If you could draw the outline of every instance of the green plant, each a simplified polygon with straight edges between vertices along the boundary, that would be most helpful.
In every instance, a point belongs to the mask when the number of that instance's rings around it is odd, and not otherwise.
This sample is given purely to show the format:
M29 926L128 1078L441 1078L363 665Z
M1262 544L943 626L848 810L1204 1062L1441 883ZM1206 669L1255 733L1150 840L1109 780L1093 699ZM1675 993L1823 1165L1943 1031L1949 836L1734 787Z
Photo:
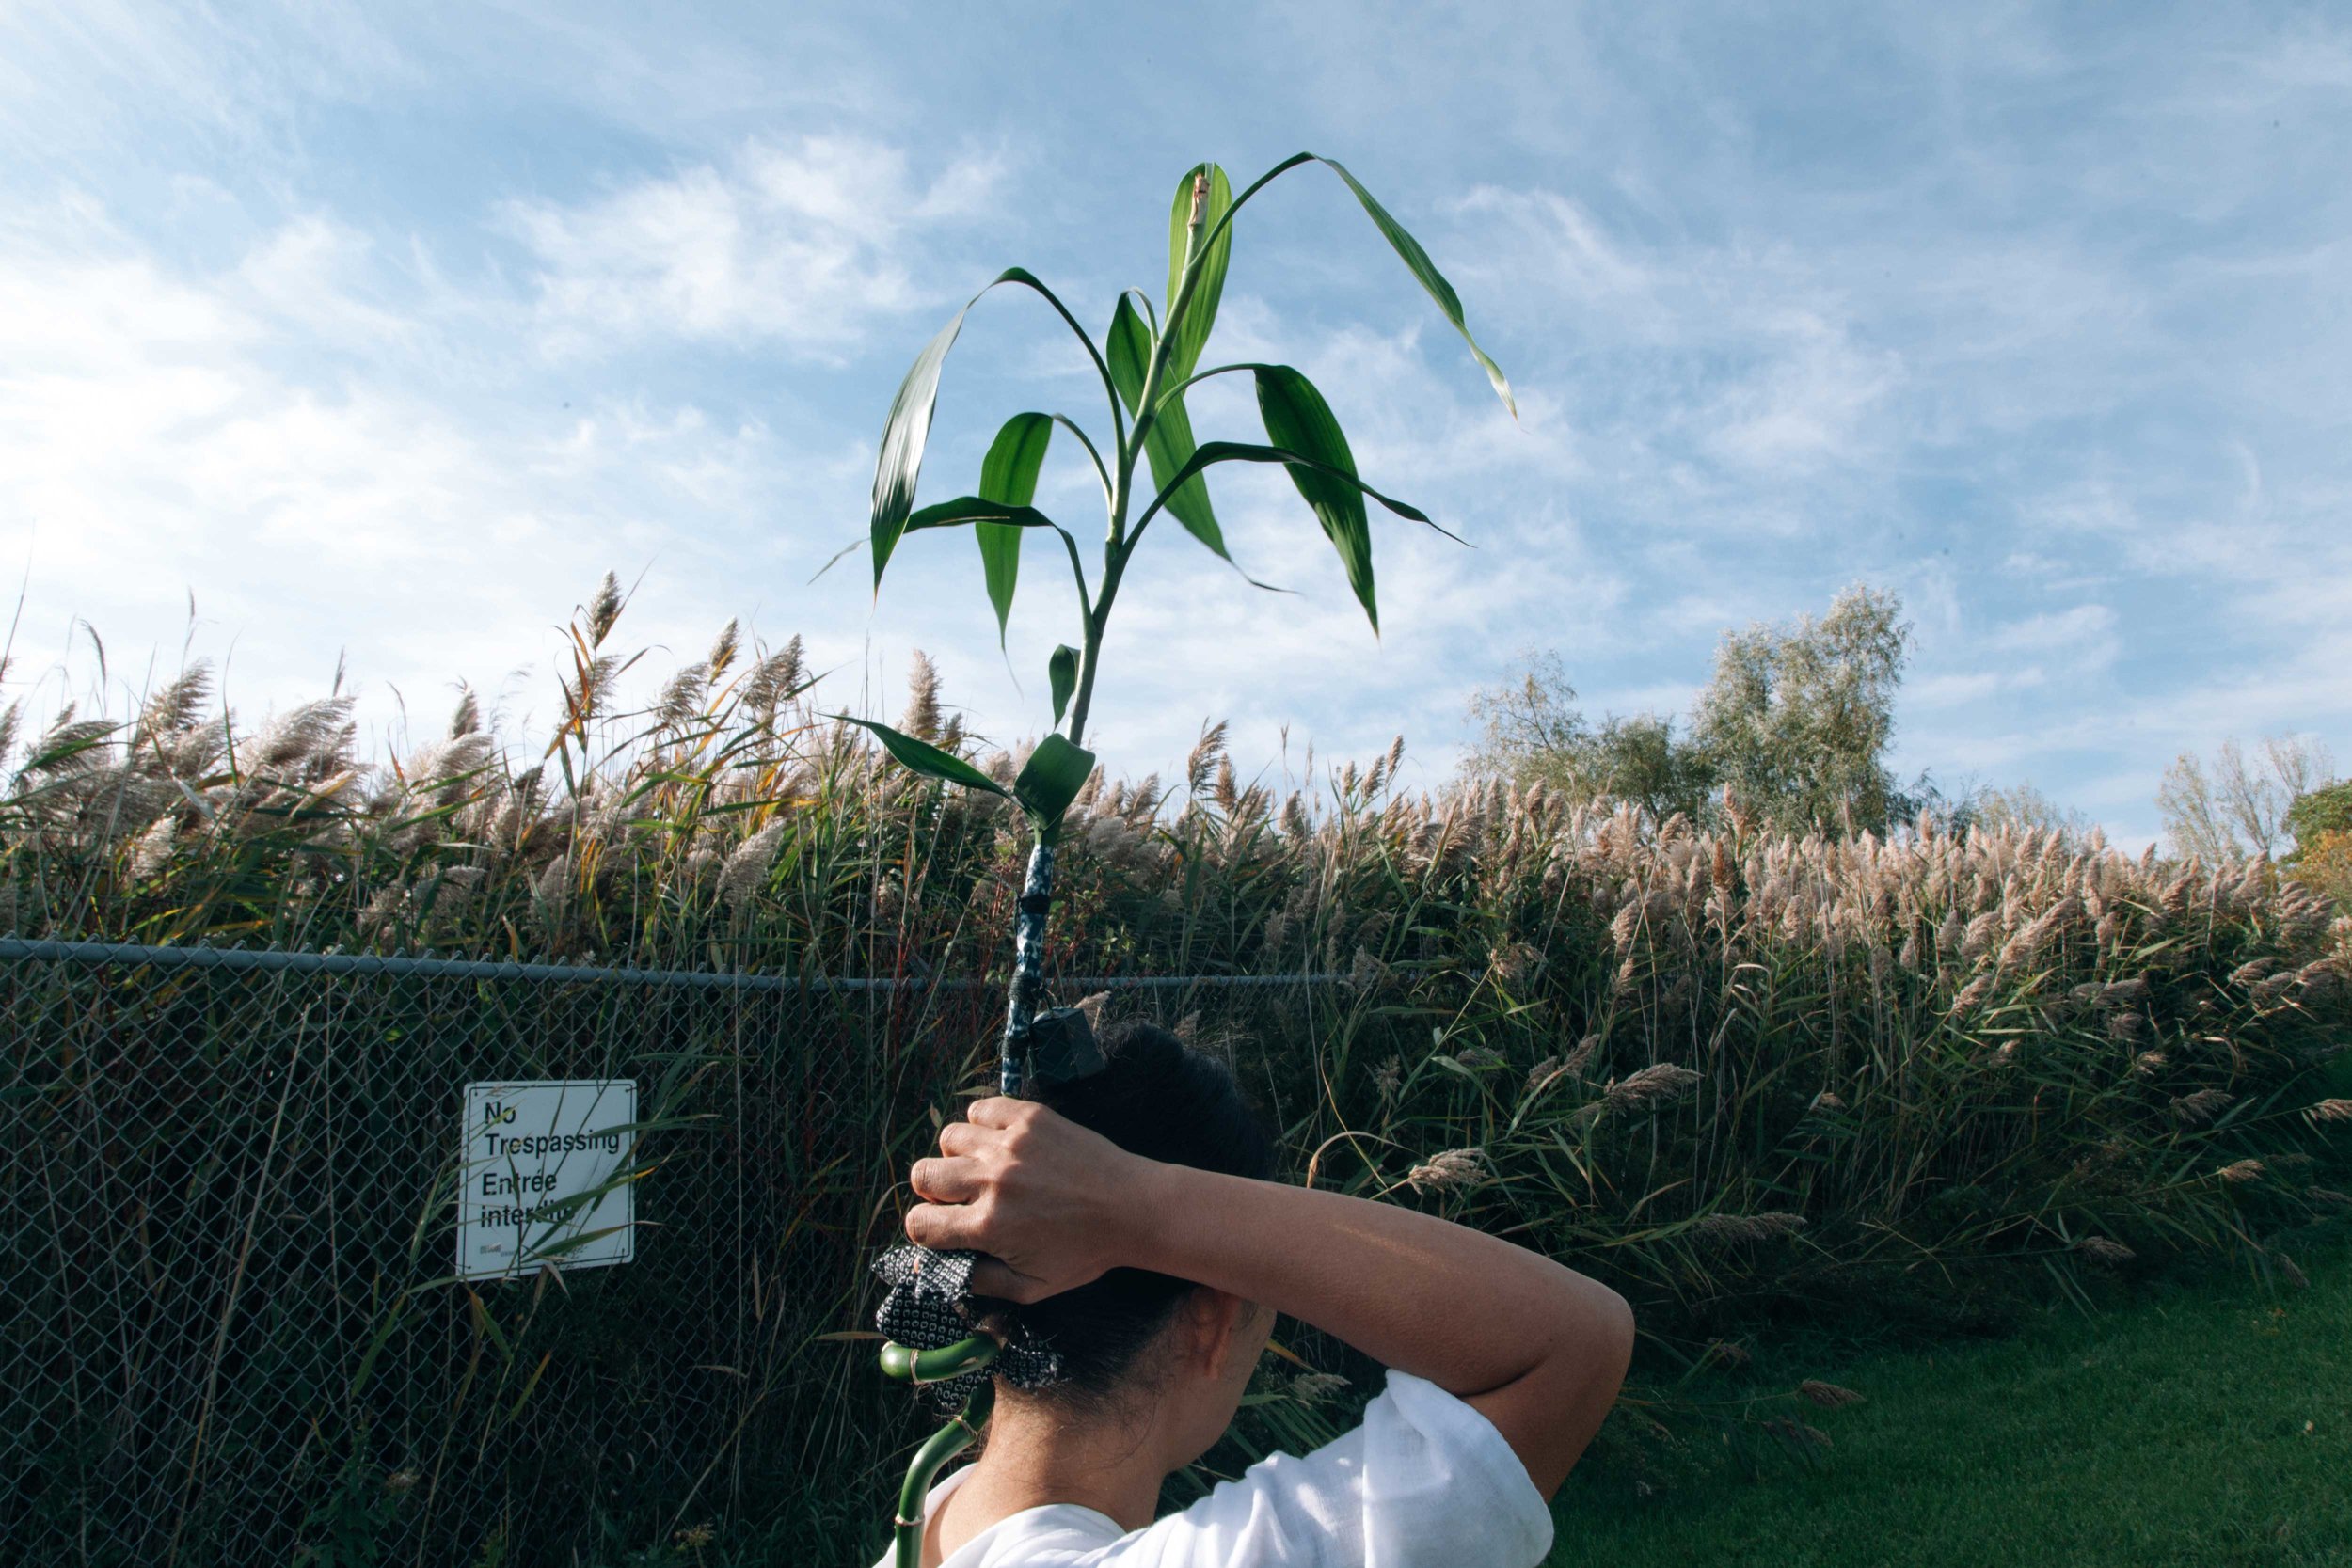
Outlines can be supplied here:
M1237 214L1266 185L1289 170L1312 163L1333 170L1459 333L1504 402L1517 414L1507 380L1469 332L1458 296L1420 245L1342 164L1303 151L1275 166L1235 197L1221 167L1202 163L1179 179L1171 210L1164 315L1139 289L1120 293L1104 340L1099 345L1047 285L1021 267L1009 268L953 317L921 352L898 390L883 431L873 490L869 542L877 594L891 557L908 532L970 526L978 544L986 590L1003 636L1011 611L1025 531L1051 530L1065 545L1079 608L1078 643L1057 646L1048 668L1055 725L1008 787L948 752L882 724L863 721L899 762L919 774L1019 800L1037 834L1016 938L1016 967L1000 1074L1005 1094L1021 1092L1020 1050L1036 988L1036 968L1061 818L1094 768L1082 743L1095 694L1104 637L1123 579L1151 524L1165 512L1220 559L1232 562L1205 483L1210 468L1232 462L1281 464L1341 559L1357 599L1378 629L1367 496L1399 515L1428 524L1426 515L1375 489L1359 475L1347 439L1320 391L1295 367L1247 361L1201 368L1230 264ZM1008 282L1036 292L1079 340L1105 394L1112 438L1100 445L1067 415L1023 412L1004 423L984 459L976 493L917 509L915 493L943 367L973 303ZM1090 584L1076 537L1031 505L1056 425L1067 429L1092 461L1106 518L1099 575ZM1195 441L1185 393L1214 376L1247 372L1254 381L1265 442ZM1148 467L1153 493L1139 504L1138 467Z
M2352 780L2309 791L2294 801L2286 815L2286 827L2296 839L2296 849L2283 863L2292 877L2332 899L2339 909L2352 913Z
M2352 832L2352 781L2342 781L2310 790L2296 798L2285 813L2285 827L2300 847L2323 833Z
M371 1568L383 1560L390 1528L404 1497L419 1480L413 1472L385 1473L375 1466L355 1459L342 1469L335 1483L307 1518L296 1560L304 1568Z
M1894 699L1908 655L1910 630L1897 595L1858 584L1842 592L1823 617L1800 616L1792 625L1759 625L1723 636L1710 681L1694 705L1692 737L1731 802L1779 831L1884 832L1910 816L1914 809L1884 760L1894 729Z
M1302 152L1278 165L1234 198L1221 167L1202 163L1179 181L1171 212L1164 320L1137 289L1119 295L1105 341L1099 347L1057 297L1028 271L1012 267L994 280L1035 290L1083 344L1105 393L1111 423L1110 457L1068 416L1025 412L1005 422L984 460L977 493L918 509L914 503L941 372L970 303L928 343L898 390L881 442L869 527L876 592L898 541L915 530L971 526L978 542L986 588L1004 637L1013 598L1025 530L1052 529L1066 546L1080 611L1079 645L1058 644L1048 662L1055 724L1008 787L949 752L880 723L861 720L901 764L919 774L1017 800L1036 832L1016 920L1014 967L1000 1053L999 1091L1012 1097L1024 1091L1057 837L1065 813L1093 772L1094 759L1081 745L1094 696L1104 637L1121 581L1150 525L1165 511L1221 559L1232 562L1204 482L1208 469L1227 462L1280 463L1339 554L1357 599L1378 630L1367 496L1398 515L1428 525L1425 514L1374 488L1359 475L1347 440L1322 393L1295 367L1247 361L1200 370L1230 263L1235 214L1276 177L1311 161L1336 173L1469 344L1507 406L1513 406L1507 381L1468 331L1457 295L1415 239L1337 162ZM1107 521L1099 577L1090 587L1076 538L1031 505L1055 424L1067 428L1094 462ZM898 1506L898 1562L911 1568L918 1558L922 1502L935 1470L972 1441L993 1389L984 1382L979 1394L915 1456ZM1195 441L1184 396L1191 387L1220 374L1251 374L1267 442ZM981 1336L923 1354L961 1364L987 1365L994 1342ZM884 1370L908 1378L920 1359L885 1346ZM1136 467L1147 462L1157 492L1137 511Z

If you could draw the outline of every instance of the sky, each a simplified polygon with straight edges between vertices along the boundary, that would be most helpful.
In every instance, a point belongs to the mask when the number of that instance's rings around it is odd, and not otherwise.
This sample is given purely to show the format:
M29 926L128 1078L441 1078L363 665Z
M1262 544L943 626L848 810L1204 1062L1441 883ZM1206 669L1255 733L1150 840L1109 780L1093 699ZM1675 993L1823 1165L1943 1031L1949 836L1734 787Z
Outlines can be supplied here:
M1441 784L1474 736L1469 699L1552 651L1591 714L1687 711L1724 629L1820 610L1855 580L1898 592L1915 630L1894 762L1948 786L2032 784L2137 847L2157 834L2156 781L2177 752L2288 733L2352 752L2352 16L2330 7L1323 5L138 5L0 1L0 568L22 585L6 691L43 716L104 683L118 706L193 657L212 659L245 719L323 694L342 667L378 747L436 732L467 680L524 746L553 712L562 626L609 569L635 591L618 634L654 674L698 658L731 616L771 645L803 635L834 705L891 718L919 647L970 731L1009 743L1050 727L1045 656L1076 630L1064 568L1034 544L1004 652L968 537L914 539L875 594L861 542L880 429L899 378L929 336L1004 265L1029 267L1099 333L1121 287L1162 292L1171 190L1203 158L1243 182L1301 149L1340 158L1418 233L1518 391L1515 421L1438 312L1327 171L1295 170L1246 207L1210 359L1294 363L1332 403L1368 482L1420 505L1465 544L1375 512L1380 635L1279 471L1220 469L1213 489L1245 579L1173 528L1149 537L1115 609L1090 739L1114 772L1175 771L1206 720L1228 719L1242 774L1292 780L1406 736L1407 785ZM999 290L975 309L945 373L922 494L967 493L997 423L1029 407L1105 422L1084 353L1033 296ZM1066 436L1048 461L1039 504L1087 541L1100 536L1100 492ZM1260 436L1240 378L1203 387L1192 406L1202 437Z

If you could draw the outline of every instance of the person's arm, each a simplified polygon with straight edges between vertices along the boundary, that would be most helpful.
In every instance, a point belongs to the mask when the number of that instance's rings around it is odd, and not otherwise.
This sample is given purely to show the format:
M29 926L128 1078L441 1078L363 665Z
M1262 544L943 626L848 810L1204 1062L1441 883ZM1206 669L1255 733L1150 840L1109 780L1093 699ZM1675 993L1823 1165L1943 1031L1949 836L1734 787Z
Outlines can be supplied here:
M918 1244L989 1254L971 1277L977 1292L1030 1303L1089 1282L1112 1267L1149 1268L1259 1302L1340 1338L1385 1365L1428 1380L1480 1410L1518 1453L1534 1484L1549 1497L1591 1440L1613 1401L1632 1350L1633 1322L1625 1302L1606 1287L1518 1246L1424 1214L1343 1195L1229 1177L1140 1158L1035 1103L990 1098L941 1133L942 1157L918 1162L911 1174L921 1203L909 1211L904 1228Z

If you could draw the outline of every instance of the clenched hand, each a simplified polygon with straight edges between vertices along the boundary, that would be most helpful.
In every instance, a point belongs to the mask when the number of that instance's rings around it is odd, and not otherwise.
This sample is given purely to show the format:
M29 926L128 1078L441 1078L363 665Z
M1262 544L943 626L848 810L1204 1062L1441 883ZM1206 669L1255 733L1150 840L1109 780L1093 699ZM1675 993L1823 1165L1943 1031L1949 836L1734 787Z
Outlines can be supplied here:
M1002 1097L976 1101L965 1120L949 1124L941 1131L938 1156L920 1160L911 1169L911 1185L923 1201L908 1211L904 1231L913 1242L936 1250L967 1249L985 1255L970 1277L976 1293L1028 1304L1083 1285L1127 1262L1138 1215L1148 1212L1143 1193L1157 1164L1131 1153L1040 1104Z

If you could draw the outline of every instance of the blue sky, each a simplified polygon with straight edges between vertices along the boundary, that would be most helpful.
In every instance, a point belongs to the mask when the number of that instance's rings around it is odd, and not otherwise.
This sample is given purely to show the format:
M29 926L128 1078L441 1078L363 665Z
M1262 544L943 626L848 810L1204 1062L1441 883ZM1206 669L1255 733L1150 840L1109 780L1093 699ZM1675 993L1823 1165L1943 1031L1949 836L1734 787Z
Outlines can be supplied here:
M1300 170L1246 210L1213 356L1295 362L1327 392L1372 482L1420 503L1476 547L1391 526L1377 532L1384 636L1371 637L1316 528L1277 473L1221 480L1217 500L1242 564L1295 595L1259 594L1174 531L1147 547L1114 623L1096 737L1115 768L1172 768L1207 717L1232 720L1236 758L1275 771L1408 742L1407 782L1442 781L1470 734L1465 700L1534 649L1557 649L1592 712L1684 708L1724 627L1820 609L1857 578L1901 593L1917 633L1897 760L1948 783L2034 784L2137 845L2155 833L2154 783L2176 752L2286 731L2352 747L2352 23L2325 8L1560 6L133 7L0 8L0 561L26 579L11 689L49 707L96 678L95 626L117 683L210 656L247 715L320 692L345 658L374 730L437 723L463 676L525 733L550 711L557 625L608 567L643 583L623 627L685 663L730 615L771 641L803 634L844 705L894 713L912 649L929 649L972 729L1010 740L1045 727L1044 661L1069 601L1034 548L1009 661L999 655L969 541L934 535L905 550L875 603L860 561L809 578L862 529L881 418L909 358L970 292L1006 263L1029 265L1098 324L1121 285L1160 286L1174 178L1200 157L1246 177L1302 147L1343 158L1427 244L1521 393L1518 424L1334 180ZM1099 393L1041 309L1001 293L978 309L948 368L925 490L965 490L997 420L1026 406L1098 418ZM1040 494L1074 525L1094 502L1065 450ZM1194 404L1203 434L1254 435L1246 389Z

